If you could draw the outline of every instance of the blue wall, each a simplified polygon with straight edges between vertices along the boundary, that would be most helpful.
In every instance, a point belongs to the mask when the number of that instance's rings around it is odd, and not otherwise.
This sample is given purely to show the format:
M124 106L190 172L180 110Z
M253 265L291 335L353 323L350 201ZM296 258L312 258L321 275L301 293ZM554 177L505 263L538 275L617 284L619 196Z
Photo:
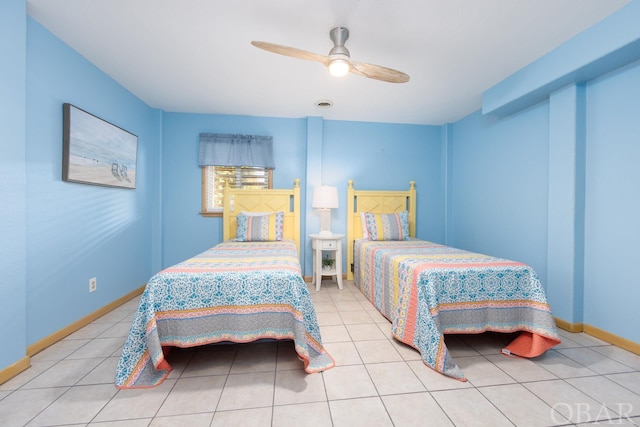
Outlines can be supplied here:
M347 180L354 180L354 188L361 190L381 189L396 190L408 189L410 181L416 181L417 197L417 213L421 219L417 225L416 233L418 237L440 243L444 243L445 228L444 224L445 210L444 187L445 171L442 160L441 128L437 126L411 125L334 121L326 121L324 127L322 178L323 184L339 187L340 206L332 215L333 222L332 231L346 233L346 202Z
M222 241L222 219L214 217L204 217L200 214L202 202L201 171L198 162L199 133L206 132L266 135L274 137L274 154L276 161L273 184L275 188L292 188L294 179L300 178L302 187L301 198L305 197L305 184L306 122L302 119L290 119L221 115L164 113L164 121L163 160L162 164L163 176L162 200L163 212L163 265L168 266L186 259L213 246Z
M26 275L26 204L25 199L26 185L25 156L25 121L26 41L27 37L26 24L26 12L24 0L10 0L0 2L0 50L3 56L0 71L0 139L0 200L3 206L0 210L0 298L0 334L2 350L0 352L0 370L21 360L26 354L26 306L25 297Z
M450 225L450 245L473 251L507 258L527 263L534 267L543 284L545 284L547 236L547 212L548 104L543 103L522 112L503 118L490 117L475 113L454 124L451 139L451 186L449 195Z
M640 298L636 275L640 259L637 243L640 231L637 213L640 209L640 170L636 161L640 156L640 120L640 62L635 62L582 85L569 85L549 94L551 102L543 101L525 110L501 117L475 113L455 123L449 141L452 167L448 203L451 245L527 262L535 268L545 287L554 315L568 322L586 324L634 342L640 343L639 318L636 303Z
M640 264L640 251L637 246L640 239L640 168L637 163L640 158L640 61L591 82L587 87L587 140L585 216L584 322L639 343L640 343L640 316L637 305L640 300L640 289L637 272Z
M276 164L274 175L274 188L290 188L295 178L301 178L302 217L303 221L301 256L305 274L311 276L310 242L306 236L317 231L316 215L310 208L313 187L320 184L337 186L339 190L340 208L332 212L333 231L345 233L346 229L346 189L348 180L353 179L358 189L386 188L391 189L408 188L410 180L415 180L420 193L418 209L427 218L417 229L420 236L441 242L444 235L444 201L442 181L440 130L439 126L401 125L374 123L272 118L239 116L166 113L163 120L164 128L162 173L163 177L163 265L168 266L183 260L222 241L222 222L220 218L203 217L199 214L201 207L201 170L198 166L198 134L204 132L257 134L273 136ZM316 158L314 145L320 145L320 159ZM380 169L386 169L394 173L380 174ZM319 182L307 183L315 177L319 175ZM323 126L315 126L316 121Z
M548 298L555 315L564 321L596 328L636 343L640 342L639 317L634 302L640 298L635 272L640 258L636 245L640 231L636 213L640 205L639 187L640 173L635 161L640 153L638 142L640 100L640 1L633 2L485 92L482 117L477 113L455 123L448 141L451 165L448 194L449 223L453 244L531 262L546 285ZM491 195L486 187L498 189ZM520 233L524 225L532 230Z
M159 158L159 141L154 140L159 115L33 20L28 19L26 114L26 200L27 282L26 286L27 320L27 344L31 344L55 332L145 284L152 271L152 245L159 231L152 229L154 211L158 209L157 173ZM133 133L138 136L137 189L130 190L63 182L61 178L62 156L62 106L66 101L71 103ZM91 277L97 277L97 291L89 294L88 283Z

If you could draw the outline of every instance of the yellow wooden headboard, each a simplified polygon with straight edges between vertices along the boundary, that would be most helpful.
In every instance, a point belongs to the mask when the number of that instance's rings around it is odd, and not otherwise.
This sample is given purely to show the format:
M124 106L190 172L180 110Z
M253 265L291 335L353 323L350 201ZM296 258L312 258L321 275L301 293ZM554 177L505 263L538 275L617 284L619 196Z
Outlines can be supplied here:
M284 211L283 239L295 241L300 256L300 180L295 178L293 189L235 189L227 186L224 190L223 225L223 241L236 238L237 224L237 216L242 212L271 212Z
M410 181L408 190L401 191L375 190L354 190L353 181L349 179L347 193L347 280L353 280L354 275L352 268L354 257L354 241L363 237L362 231L361 212L384 213L392 213L407 210L409 222L409 233L411 237L415 237L416 217L416 196L415 181Z

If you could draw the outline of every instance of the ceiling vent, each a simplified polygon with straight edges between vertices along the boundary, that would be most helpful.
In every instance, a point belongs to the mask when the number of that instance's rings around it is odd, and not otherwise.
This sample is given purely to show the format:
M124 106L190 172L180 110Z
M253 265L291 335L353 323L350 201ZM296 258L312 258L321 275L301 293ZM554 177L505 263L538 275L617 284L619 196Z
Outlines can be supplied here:
M329 108L333 106L333 102L329 100L320 100L315 103L315 104L318 108L322 108L324 109Z

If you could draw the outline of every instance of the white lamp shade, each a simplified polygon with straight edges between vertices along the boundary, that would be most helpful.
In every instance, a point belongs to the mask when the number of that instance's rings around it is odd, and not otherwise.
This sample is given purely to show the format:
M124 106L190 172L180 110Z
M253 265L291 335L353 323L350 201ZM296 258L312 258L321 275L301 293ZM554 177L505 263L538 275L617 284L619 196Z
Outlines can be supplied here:
M338 208L338 192L336 187L328 186L321 186L315 188L312 201L312 207L322 209L333 209Z

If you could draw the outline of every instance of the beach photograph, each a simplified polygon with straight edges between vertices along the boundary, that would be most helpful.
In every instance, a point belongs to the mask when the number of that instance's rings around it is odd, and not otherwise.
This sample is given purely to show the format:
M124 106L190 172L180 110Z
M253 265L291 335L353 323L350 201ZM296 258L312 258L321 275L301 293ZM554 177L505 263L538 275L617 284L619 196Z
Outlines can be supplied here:
M63 160L63 180L72 182L128 188L136 187L137 136L70 104L64 104L64 137Z

